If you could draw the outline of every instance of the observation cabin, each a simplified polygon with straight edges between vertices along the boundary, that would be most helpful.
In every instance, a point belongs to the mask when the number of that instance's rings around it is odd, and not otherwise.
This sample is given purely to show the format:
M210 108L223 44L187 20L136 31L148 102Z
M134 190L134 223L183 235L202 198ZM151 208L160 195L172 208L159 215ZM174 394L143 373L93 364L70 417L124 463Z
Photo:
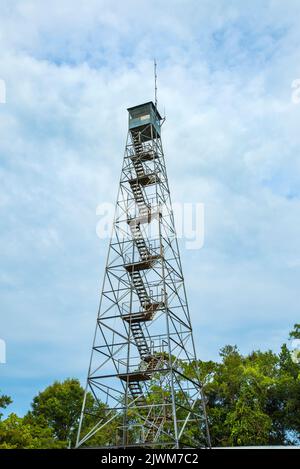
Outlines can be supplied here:
M136 106L128 108L129 118L129 130L134 131L141 132L144 141L149 140L153 138L160 137L160 133L161 125L162 118L153 102L151 101L146 103Z

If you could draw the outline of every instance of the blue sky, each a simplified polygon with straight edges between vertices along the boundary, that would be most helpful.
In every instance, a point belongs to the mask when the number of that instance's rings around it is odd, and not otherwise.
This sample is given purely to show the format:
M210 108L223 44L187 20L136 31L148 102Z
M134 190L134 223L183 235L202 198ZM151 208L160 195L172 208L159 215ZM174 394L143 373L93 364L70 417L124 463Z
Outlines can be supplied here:
M96 236L97 204L115 201L127 130L127 107L153 98L153 56L158 60L160 109L167 115L163 139L173 201L205 203L205 245L200 251L181 251L198 355L203 359L217 359L220 346L236 343L244 354L258 348L278 351L295 322L299 322L300 226L300 134L299 129L300 105L292 102L291 82L300 77L299 1L252 0L150 1L55 0L51 2L2 0L0 16L0 78L6 81L7 103L0 105L0 302L1 320L0 337L7 343L7 364L0 366L0 388L15 399L9 410L22 414L27 410L33 395L56 379L76 376L85 381L108 242Z

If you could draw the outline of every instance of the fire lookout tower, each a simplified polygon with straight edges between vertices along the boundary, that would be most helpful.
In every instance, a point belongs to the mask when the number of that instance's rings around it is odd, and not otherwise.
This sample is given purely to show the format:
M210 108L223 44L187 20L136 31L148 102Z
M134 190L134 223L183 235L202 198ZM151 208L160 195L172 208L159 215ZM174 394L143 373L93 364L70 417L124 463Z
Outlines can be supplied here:
M161 125L163 120L153 102L149 102L129 108L129 127L112 230L88 375L87 384L78 433L77 446L104 446L98 443L97 436L107 428L109 435L105 442L105 447L137 447L160 448L205 447L210 446L204 399L197 366L193 336L175 227L161 137ZM90 394L103 411L88 407L87 402Z

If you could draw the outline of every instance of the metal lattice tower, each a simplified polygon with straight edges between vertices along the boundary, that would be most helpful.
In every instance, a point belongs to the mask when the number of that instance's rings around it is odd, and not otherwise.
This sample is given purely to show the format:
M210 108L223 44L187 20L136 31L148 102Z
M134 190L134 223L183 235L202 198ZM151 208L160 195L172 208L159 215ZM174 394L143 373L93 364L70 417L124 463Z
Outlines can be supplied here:
M78 432L77 446L99 446L96 435L110 428L110 435L105 444L111 447L124 447L137 446L155 448L202 447L210 446L204 399L197 369L195 350L171 202L161 137L161 125L163 121L153 101L129 109L129 128L112 232L107 260L85 395ZM87 397L90 392L101 408L105 404L105 412L99 416L96 408L92 413L87 407Z

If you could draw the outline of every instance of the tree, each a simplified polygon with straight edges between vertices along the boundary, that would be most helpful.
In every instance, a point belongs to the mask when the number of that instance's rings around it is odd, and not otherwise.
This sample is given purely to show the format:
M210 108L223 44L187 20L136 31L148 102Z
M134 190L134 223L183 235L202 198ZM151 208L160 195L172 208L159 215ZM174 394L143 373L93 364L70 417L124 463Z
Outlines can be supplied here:
M294 324L294 329L290 332L289 337L292 338L296 339L300 339L300 324Z
M276 413L281 407L277 386L279 374L279 358L271 351L264 352L256 351L245 357L240 354L236 346L227 346L220 350L221 363L200 364L203 376L203 368L209 375L201 377L204 384L204 391L208 399L207 408L209 423L213 446L251 445L272 444L271 443L281 444L285 443L285 434L274 422L279 423L276 419Z
M84 390L77 379L67 379L62 382L55 382L37 395L33 400L32 405L32 410L24 417L24 421L31 425L50 429L53 433L54 437L57 441L64 442L65 447L74 447L75 445L84 394ZM107 407L102 402L96 402L91 393L87 393L86 400L86 410L89 414L84 420L84 424L83 431L87 431L92 428L94 423L104 418L107 413ZM90 442L92 444L101 446L109 443L117 423L113 420L111 424L98 431Z
M25 417L26 423L33 424L52 430L55 438L66 443L74 444L84 395L84 390L77 379L67 379L62 382L56 381L41 392L33 399L32 405L32 409ZM88 404L93 405L93 400L91 396L88 396Z
M9 396L5 395L0 395L0 409L4 409L9 405L12 403L12 399ZM4 414L0 412L0 421L1 419Z
M18 417L15 413L11 413L6 419L2 420L0 418L0 449L39 448L61 448L65 445L62 442L56 441L52 433L51 429L38 426L39 425L31 425L25 422L25 419ZM10 397L3 394L0 398L0 408L5 408L13 402Z
M24 419L19 417L15 414L11 413L6 420L0 422L0 449L19 449L26 448L24 449L61 448L65 447L64 442L57 441L53 436L51 429L38 426L39 425L31 425L26 423Z
M285 438L287 443L292 443L299 444L300 436L300 365L292 360L291 354L284 343L279 354L280 368L277 383L278 400L280 403L280 408L281 412L279 417L284 427ZM298 325L295 325L294 331L290 334L297 334L297 329Z
M228 441L230 446L257 445L267 445L269 442L269 436L271 425L271 418L263 411L258 398L253 387L248 386L244 382L241 387L240 394L232 410L228 414L224 423L227 428L228 426L229 436Z

